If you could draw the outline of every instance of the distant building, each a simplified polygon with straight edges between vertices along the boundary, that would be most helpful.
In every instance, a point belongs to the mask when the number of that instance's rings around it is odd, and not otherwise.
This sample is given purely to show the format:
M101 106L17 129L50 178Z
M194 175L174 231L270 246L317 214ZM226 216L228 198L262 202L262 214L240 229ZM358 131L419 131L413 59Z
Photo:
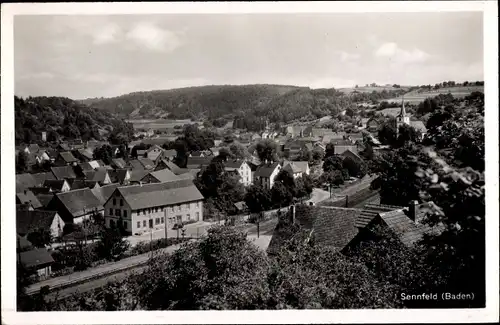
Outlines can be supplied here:
M139 234L143 232L166 227L171 227L175 224L184 222L190 220L198 221L203 219L203 197L191 180L180 180L171 182L148 184L120 187L117 188L104 205L105 211L105 221L107 227L115 227L121 225L128 233Z
M272 163L264 163L258 167L254 174L254 183L259 184L263 187L267 189L271 189L273 187L275 179L281 169L281 165L277 162Z
M80 189L56 194L48 204L47 209L53 211L57 211L58 213L65 223L82 223L84 219L89 219L95 212L102 215L103 211L102 204L89 188L83 188L85 189Z
M370 118L366 123L366 128L369 132L373 133L377 132L380 126L380 124L378 120L374 118Z
M18 261L26 268L35 271L38 277L43 278L50 276L51 272L51 265L55 262L50 253L44 248L36 248L38 249L27 250L29 251L20 252L17 256Z
M304 175L308 175L310 174L310 170L309 163L306 161L288 161L284 163L283 171L284 170L285 170L289 172L294 178L301 177Z
M65 223L56 211L32 210L22 207L16 211L16 230L18 235L26 236L34 232L43 231L50 233L53 238L59 238L62 234Z
M252 184L252 172L251 168L248 163L244 160L228 160L224 162L224 167L226 172L233 172L240 176L240 181L244 186L248 186Z

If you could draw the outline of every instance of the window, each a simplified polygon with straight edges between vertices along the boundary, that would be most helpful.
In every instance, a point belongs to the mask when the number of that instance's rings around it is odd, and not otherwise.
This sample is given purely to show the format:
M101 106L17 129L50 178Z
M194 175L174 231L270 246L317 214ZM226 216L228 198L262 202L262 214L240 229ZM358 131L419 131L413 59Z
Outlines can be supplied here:
M164 207L161 207L161 211L163 212L164 211Z
M113 198L113 205L116 205L116 198Z
M164 222L164 217L161 217L161 224L164 224L165 220Z
M137 228L141 228L141 223L139 220L137 223Z
M187 214L187 219L190 220L191 220L190 214Z
M159 218L155 218L155 225L158 225L159 223Z
M120 199L120 206L121 206L125 205L123 203L123 201L124 200Z
M158 207L156 207L155 210L155 212L158 212Z
M196 202L196 207L199 208L199 202Z
M126 221L124 223L124 229L127 229L128 227L128 225Z
M181 205L178 205L178 211L181 211Z
M110 214L112 217L113 213L113 209L110 209L109 215Z
M146 227L147 226L147 222L145 219L143 222L143 227Z
M196 212L196 220L199 221L199 212Z
M117 209L115 209L115 215L117 216L121 216L121 210Z
M123 214L124 218L127 218L127 211L125 210L124 209Z
M171 207L171 212L174 212L174 206Z

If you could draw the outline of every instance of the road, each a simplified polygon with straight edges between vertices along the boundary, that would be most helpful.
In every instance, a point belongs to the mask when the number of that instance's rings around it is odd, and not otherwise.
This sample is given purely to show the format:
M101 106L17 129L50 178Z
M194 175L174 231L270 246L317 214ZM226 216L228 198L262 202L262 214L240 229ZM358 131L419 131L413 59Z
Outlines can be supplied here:
M329 192L322 189L316 188L313 189L311 200L310 198L307 202L307 203L311 202L315 204L330 198L330 193Z

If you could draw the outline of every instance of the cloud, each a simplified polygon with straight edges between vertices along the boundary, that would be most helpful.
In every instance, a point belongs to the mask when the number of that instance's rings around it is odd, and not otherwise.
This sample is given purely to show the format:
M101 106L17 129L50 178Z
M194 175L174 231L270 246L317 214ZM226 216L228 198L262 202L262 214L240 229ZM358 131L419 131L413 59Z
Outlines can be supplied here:
M135 25L126 35L126 39L135 42L139 46L143 46L151 50L166 52L172 52L183 44L180 38L180 35L169 30L163 29L151 23L143 22Z
M21 80L44 79L54 79L55 77L56 76L52 73L48 72L41 72L37 73L25 74L17 78Z
M340 57L340 60L343 62L355 61L359 59L360 57L360 55L355 53L349 53L344 51L340 51L339 53Z
M94 43L95 44L102 44L111 43L117 41L117 37L118 38L121 31L117 24L107 24L101 29L97 31L93 31L92 35Z
M411 50L407 50L400 48L397 44L392 42L388 42L381 45L375 52L375 56L382 58L388 58L392 61L398 63L412 63L423 62L427 60L430 56L429 54L419 49L415 48Z

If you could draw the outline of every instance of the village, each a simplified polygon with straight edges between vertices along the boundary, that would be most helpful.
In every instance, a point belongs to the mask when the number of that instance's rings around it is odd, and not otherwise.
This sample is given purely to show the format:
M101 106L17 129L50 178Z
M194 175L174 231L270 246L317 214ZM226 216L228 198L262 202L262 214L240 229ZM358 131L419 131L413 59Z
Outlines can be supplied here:
M228 140L228 133L214 139L214 147L201 151L191 151L183 168L175 164L176 150L161 147L167 142L175 139L175 135L159 135L153 130L136 132L138 150L132 142L128 147L112 145L112 157L130 157L135 150L135 158L112 158L109 164L95 158L94 150L110 143L103 141L78 141L24 145L16 148L16 156L20 151L26 153L31 171L42 165L48 171L18 174L16 178L17 235L20 262L36 271L37 282L70 272L66 262L55 261L52 255L57 251L58 255L67 253L67 247L75 244L84 245L99 240L93 225L97 222L110 229L118 228L132 246L163 238L199 238L213 222L220 224L221 219L233 225L249 222L252 212L244 201L235 202L231 215L215 216L204 207L204 197L194 182L220 153L231 144L236 143L248 152L238 159L225 156L222 160L224 173L235 176L245 188L255 184L271 191L280 172L285 171L294 179L314 176L316 186L306 199L307 207L299 208L298 220L305 215L301 209L315 211L319 209L312 226L327 245L333 245L340 250L347 246L361 229L377 216L383 217L386 212L408 226L400 235L403 241L414 242L421 236L423 227L418 224L418 206L400 207L381 205L377 192L369 190L371 178L367 175L347 175L346 182L340 181L347 195L332 195L332 183L321 179L323 159L328 148L337 157L363 164L365 159L361 155L368 141L376 152L388 150L389 146L381 144L377 137L379 122L374 118L363 118L348 132L336 131L320 126L331 118L327 117L316 121L285 126L280 130L271 130L269 126L261 133L230 130L233 139ZM272 141L282 156L275 161L261 161L257 149L258 142ZM425 137L425 128L420 121L411 121L403 102L395 120L398 128L402 125L418 125L421 139ZM273 250L279 239L273 238L272 231L263 239L258 235L260 248ZM294 202L283 210L294 218L296 213ZM315 152L321 161L300 160ZM343 218L341 227L336 226L337 218ZM396 227L392 222L386 222L392 227ZM127 154L120 153L126 147Z

